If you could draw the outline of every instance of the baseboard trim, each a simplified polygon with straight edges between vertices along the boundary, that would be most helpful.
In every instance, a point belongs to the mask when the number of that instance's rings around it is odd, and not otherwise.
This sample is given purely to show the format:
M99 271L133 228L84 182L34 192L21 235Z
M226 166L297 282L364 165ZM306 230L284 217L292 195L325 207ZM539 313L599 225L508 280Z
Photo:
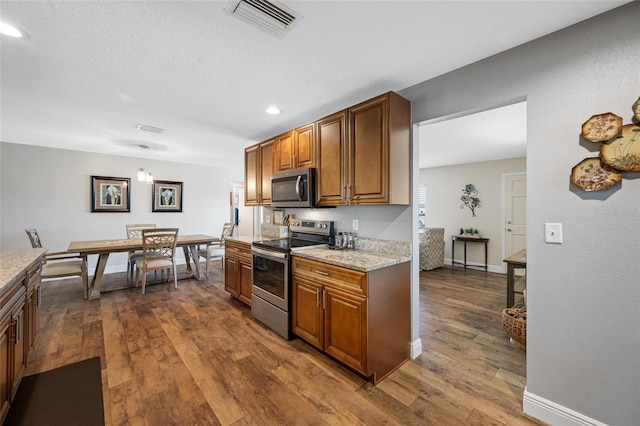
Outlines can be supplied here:
M523 397L523 409L524 413L555 426L607 426L606 424L590 418L582 414L560 405L554 402L529 392L525 386Z
M422 341L419 337L418 339L410 343L409 347L410 351L410 355L411 359L414 359L418 357L422 352Z

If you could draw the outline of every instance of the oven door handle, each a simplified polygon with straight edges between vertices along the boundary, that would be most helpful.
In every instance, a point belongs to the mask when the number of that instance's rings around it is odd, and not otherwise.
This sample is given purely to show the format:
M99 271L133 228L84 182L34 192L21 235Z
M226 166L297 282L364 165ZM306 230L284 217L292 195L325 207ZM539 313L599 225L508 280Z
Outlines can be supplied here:
M287 259L288 258L288 254L274 251L270 251L257 248L253 247L252 249L252 253L267 258Z

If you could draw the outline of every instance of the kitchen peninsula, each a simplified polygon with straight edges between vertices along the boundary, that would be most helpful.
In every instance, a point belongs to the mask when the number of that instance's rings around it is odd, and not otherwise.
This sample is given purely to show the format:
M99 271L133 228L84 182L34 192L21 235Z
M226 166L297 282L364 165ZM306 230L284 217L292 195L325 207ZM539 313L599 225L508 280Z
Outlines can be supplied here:
M40 285L42 259L47 249L38 248L36 249L23 249L0 252L0 360L4 360L0 364L0 425L4 421L26 368L28 359L38 337L39 329Z

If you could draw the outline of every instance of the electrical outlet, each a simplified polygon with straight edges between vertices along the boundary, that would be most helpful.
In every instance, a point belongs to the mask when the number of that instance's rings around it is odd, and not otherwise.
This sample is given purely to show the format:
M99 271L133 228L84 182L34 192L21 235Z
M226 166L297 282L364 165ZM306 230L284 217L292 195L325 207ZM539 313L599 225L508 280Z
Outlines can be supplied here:
M563 241L562 236L562 223L545 223L545 242L553 244L562 244Z
M359 223L358 219L353 219L352 222L352 230L357 231L359 228Z

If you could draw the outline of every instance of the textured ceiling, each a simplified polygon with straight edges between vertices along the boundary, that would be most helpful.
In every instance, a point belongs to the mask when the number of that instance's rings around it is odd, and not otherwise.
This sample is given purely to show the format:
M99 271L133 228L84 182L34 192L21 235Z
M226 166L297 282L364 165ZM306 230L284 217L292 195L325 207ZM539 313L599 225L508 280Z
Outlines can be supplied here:
M288 1L284 3L304 17L283 39L277 39L223 12L227 1L58 1L1 1L1 18L28 32L25 39L1 38L0 141L208 165L242 167L244 147L387 91L397 91L526 42L621 5L627 1L495 2L473 1L373 1ZM137 123L167 129L162 135L136 130ZM278 116L265 115L266 106L277 104L284 112ZM141 150L140 144L148 145L151 150Z

